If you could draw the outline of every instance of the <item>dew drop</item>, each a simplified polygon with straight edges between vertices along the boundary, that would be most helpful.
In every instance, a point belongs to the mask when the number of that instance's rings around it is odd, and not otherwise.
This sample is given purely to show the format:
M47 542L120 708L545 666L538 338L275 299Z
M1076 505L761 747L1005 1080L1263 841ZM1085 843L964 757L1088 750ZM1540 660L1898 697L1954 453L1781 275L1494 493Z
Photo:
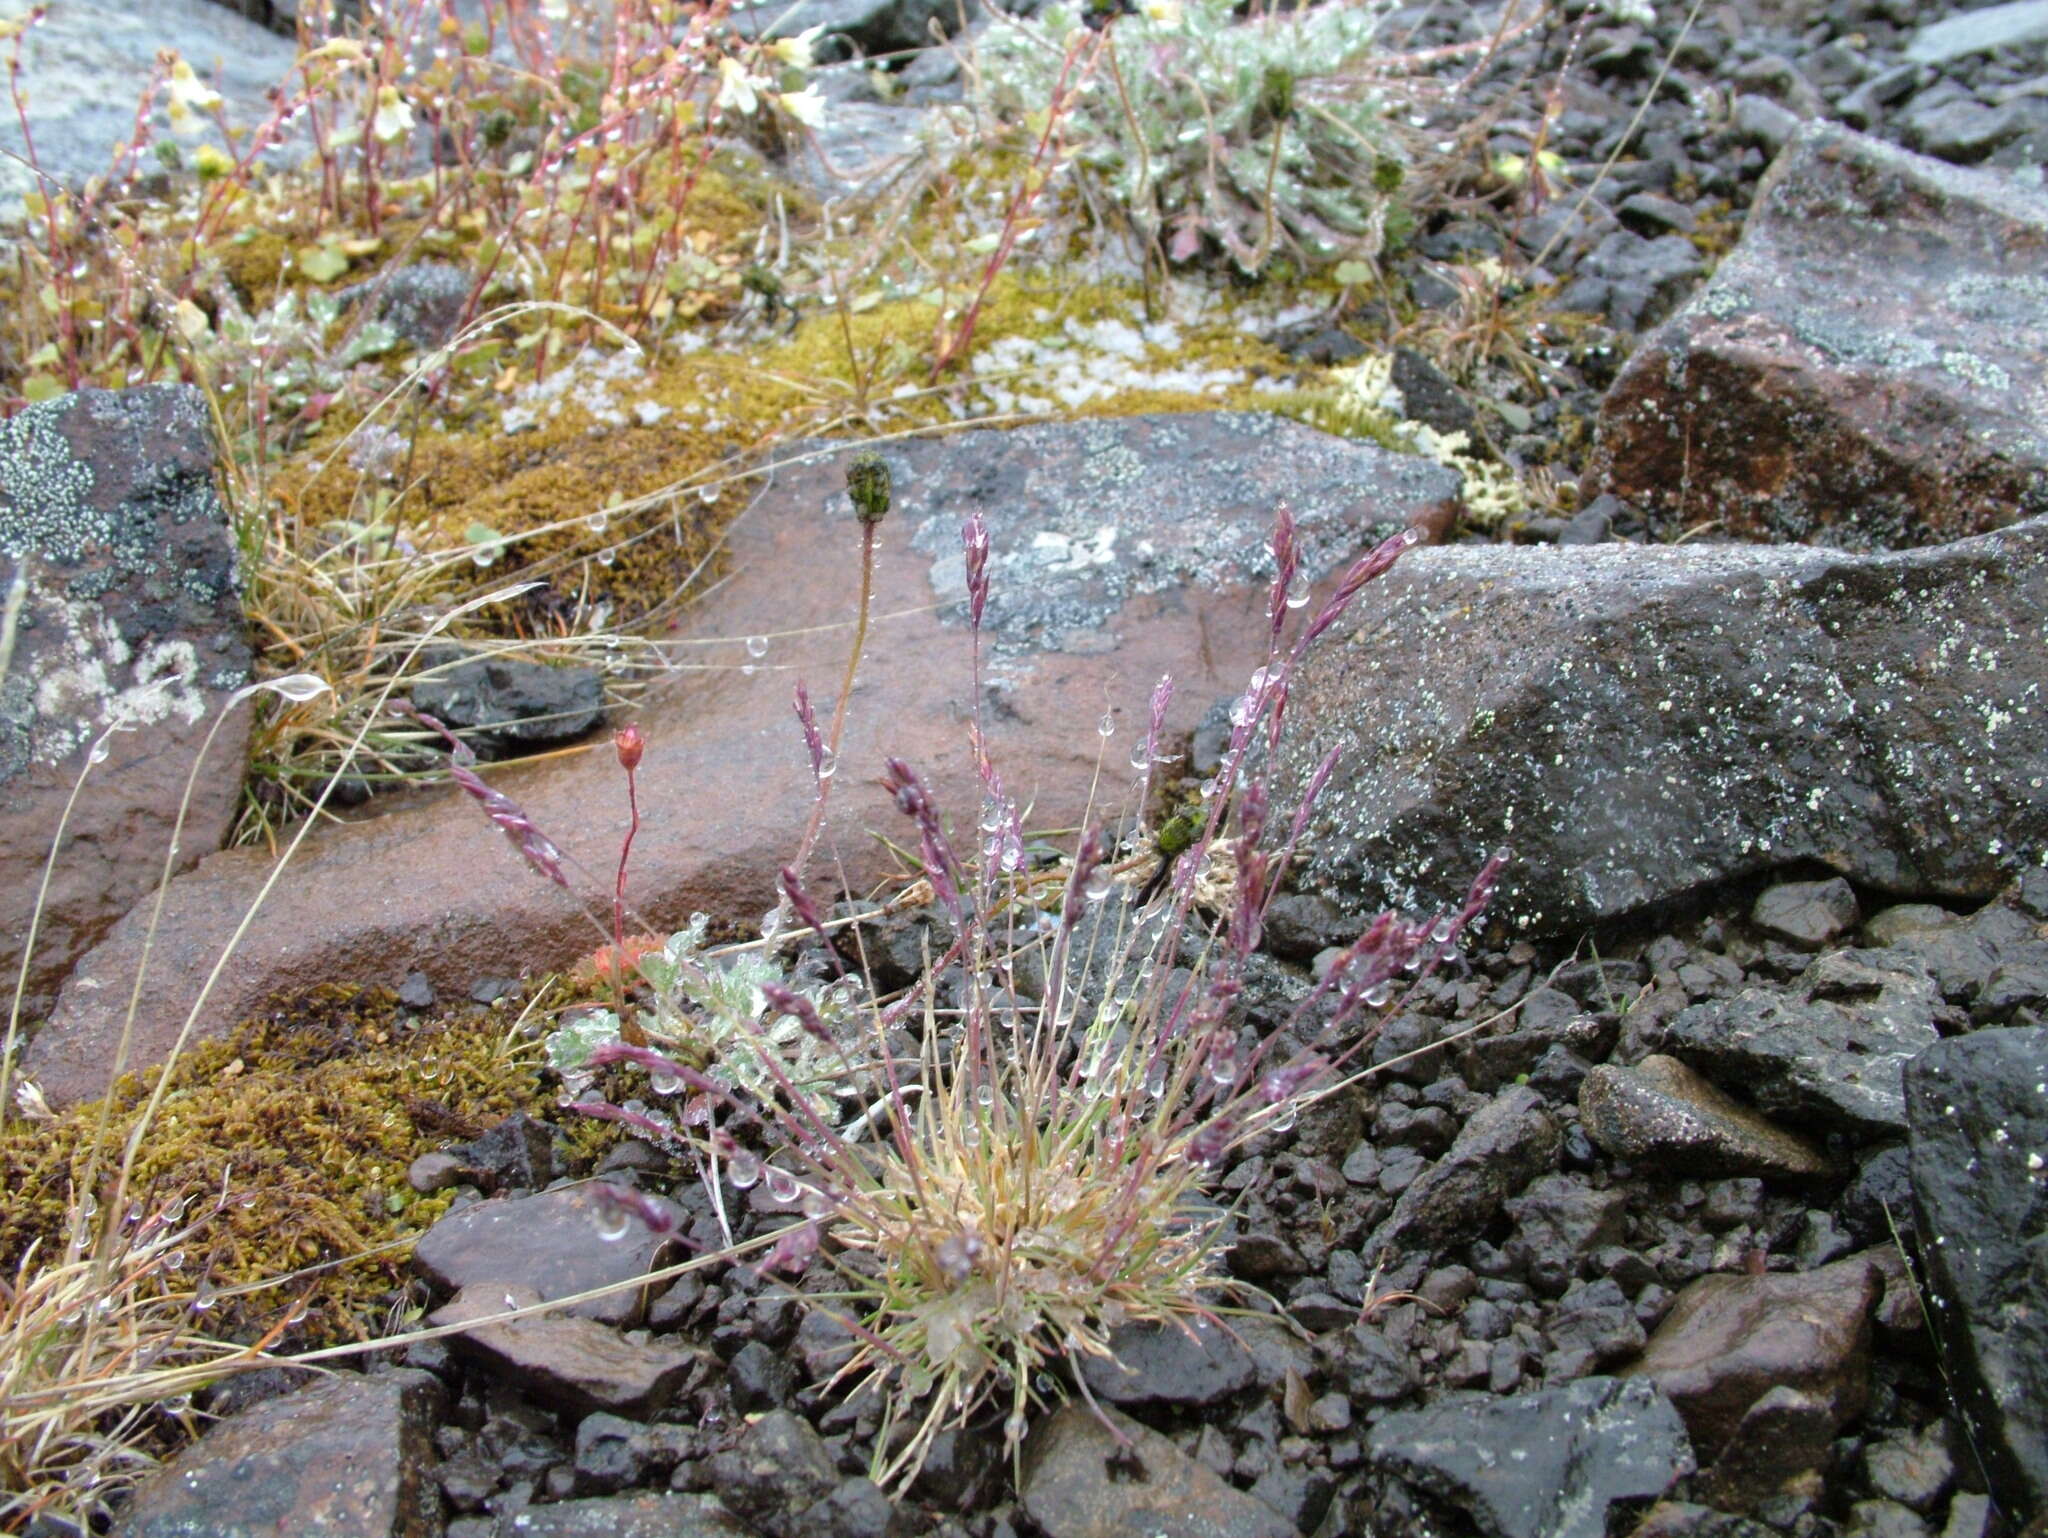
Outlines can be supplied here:
M992 1085L983 1082L974 1090L974 1098L977 1105L985 1109L993 1106L995 1099L995 1093Z
M603 533L609 525L609 514L605 511L596 511L587 516L585 520L585 527L594 533Z
M1269 1123L1270 1130L1283 1132L1290 1130L1295 1126L1297 1119L1297 1107L1291 1099L1278 1105Z
M1114 716L1112 712L1105 712L1100 718L1097 725L1098 734L1106 738L1114 735L1116 728Z
M623 1209L608 1208L600 1210L596 1220L596 1231L598 1239L604 1242L613 1243L623 1240L631 1229L630 1215Z
M1148 745L1141 741L1134 747L1129 760L1131 768L1135 771L1142 773L1149 770L1151 761Z
M1370 1007L1377 1008L1385 1005L1392 996L1393 989L1391 982L1383 981L1369 988L1363 996L1365 1003Z
M608 568L614 565L617 557L615 547L607 546L599 551L596 558L600 566Z
M823 780L831 778L836 771L837 763L837 756L829 747L824 749L816 772L819 779Z
M196 1290L191 1306L194 1312L204 1313L212 1309L217 1301L217 1291L211 1283L202 1282Z
M1217 781L1215 777L1210 777L1200 782L1199 793L1202 798L1209 799L1215 795L1217 787Z
M757 659L763 657L769 649L769 639L764 635L751 635L745 641L745 649L748 655Z
M1287 591L1285 598L1286 607L1290 609L1298 609L1306 605L1311 595L1311 587L1306 577L1298 575Z
M772 940L780 934L784 925L784 916L780 905L765 912L760 923L760 931L762 938Z
M799 1184L795 1177L785 1170L771 1166L765 1172L765 1187L769 1196L779 1203L789 1203L795 1201L799 1193Z
M88 755L89 763L96 764L105 762L110 755L110 744L107 739L103 738L94 743Z
M1452 921L1448 917L1438 920L1430 932L1430 938L1434 943L1443 944L1449 941L1452 937L1454 926Z
M655 1069L650 1071L649 1080L650 1091L658 1096L670 1096L679 1092L682 1087L682 1080L674 1074L665 1070Z
M698 494L702 502L709 504L717 501L720 493L720 488L715 485L707 485L698 489Z
M744 1190L751 1188L760 1179L761 1167L759 1159L749 1152L741 1151L730 1158L727 1172L729 1181L734 1188Z
M963 1144L970 1148L979 1147L982 1140L982 1133L978 1123L970 1122L961 1128L960 1134Z
M1006 1418L1004 1425L1004 1434L1007 1442L1013 1445L1022 1442L1028 1430L1028 1420L1022 1412L1014 1412Z

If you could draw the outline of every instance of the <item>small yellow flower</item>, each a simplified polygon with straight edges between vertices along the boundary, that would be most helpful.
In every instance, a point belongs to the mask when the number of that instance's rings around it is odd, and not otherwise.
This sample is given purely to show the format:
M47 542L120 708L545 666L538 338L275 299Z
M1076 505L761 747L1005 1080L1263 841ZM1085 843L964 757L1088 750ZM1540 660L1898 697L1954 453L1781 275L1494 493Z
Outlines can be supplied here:
M182 133L195 126L194 115L212 112L223 104L222 96L199 79L187 60L178 57L172 64L167 84L167 111L173 129Z
M207 142L199 146L193 153L193 166L198 176L203 180L215 180L226 176L233 172L235 165L234 159L218 146Z
M379 141L388 144L408 134L416 125L411 107L395 86L387 85L379 90L376 109L371 126L372 135Z
M821 23L811 27L793 36L774 40L768 45L771 52L785 65L800 70L809 70L815 66L815 44L825 31Z
M814 84L799 92L789 92L778 95L777 100L782 109L798 122L811 129L821 128L824 124L827 101Z
M759 101L758 93L767 83L749 74L737 60L727 55L719 60L721 83L714 105L721 109L736 110L741 113L750 115L758 109Z
M1180 25L1183 13L1179 0L1147 0L1144 10L1149 19L1158 24L1171 27Z

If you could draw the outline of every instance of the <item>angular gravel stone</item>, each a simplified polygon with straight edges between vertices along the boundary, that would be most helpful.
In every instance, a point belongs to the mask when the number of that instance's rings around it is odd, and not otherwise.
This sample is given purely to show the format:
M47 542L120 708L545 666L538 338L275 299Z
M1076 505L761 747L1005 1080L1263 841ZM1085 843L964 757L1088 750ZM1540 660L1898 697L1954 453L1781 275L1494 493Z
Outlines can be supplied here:
M1861 916L1856 896L1846 881L1836 878L1824 881L1779 883L1760 893L1751 911L1751 922L1771 934L1806 949L1819 949L1854 927Z
M700 1353L657 1338L634 1343L612 1328L589 1319L554 1312L498 1324L481 1325L452 1337L458 1352L477 1360L538 1402L576 1414L605 1411L641 1420L666 1407L698 1368ZM428 1316L432 1326L460 1324L537 1304L543 1300L530 1287L490 1282L465 1288L453 1301Z
M2005 1490L2015 1510L2048 1506L2048 1267L2042 1258L2048 1211L2048 1028L1990 1029L1939 1043L1911 1063L1906 1074L1914 1203L1926 1269L1933 1325L1949 1378L1995 1488Z
M698 1494L643 1493L616 1497L573 1500L526 1508L510 1516L497 1528L504 1538L750 1538L750 1530L734 1518L713 1496Z
M679 1253L675 1237L653 1235L642 1222L631 1222L622 1238L606 1241L598 1235L616 1230L617 1214L597 1193L602 1182L588 1182L540 1192L531 1196L477 1202L449 1213L418 1239L413 1262L434 1285L450 1292L493 1283L512 1283L532 1288L541 1300L562 1298L645 1275L666 1264ZM649 1296L645 1288L630 1288L566 1308L565 1313L624 1327L644 1320ZM672 1212L679 1232L689 1229L688 1213L656 1196L654 1202Z
M1485 1538L1606 1538L1608 1507L1615 1501L1657 1497L1695 1467L1685 1428L1673 1406L1653 1385L1640 1380L1589 1378L1503 1400L1484 1395L1454 1394L1424 1410L1387 1415L1374 1427L1367 1444L1370 1463L1465 1511Z
M1751 1406L1773 1388L1794 1388L1824 1403L1836 1428L1860 1414L1869 1395L1869 1313L1879 1294L1879 1276L1870 1261L1857 1256L1809 1274L1705 1275L1682 1292L1628 1375L1652 1378L1679 1408L1702 1459L1716 1457L1728 1445Z
M1025 1445L1020 1495L1024 1509L1049 1538L1260 1538L1298 1538L1295 1526L1266 1504L1226 1484L1215 1473L1185 1456L1166 1438L1111 1409L1105 1412L1128 1447L1087 1407L1069 1403L1033 1429Z
M1204 1321L1191 1321L1186 1328L1164 1324L1120 1327L1109 1338L1111 1357L1082 1356L1080 1373L1096 1396L1127 1408L1149 1405L1210 1406L1251 1388L1257 1377L1251 1354L1226 1329Z
M1821 1150L1734 1100L1677 1059L1654 1054L1633 1067L1604 1063L1591 1069L1580 1088L1579 1105L1583 1126L1596 1144L1611 1155L1648 1169L1695 1177L1739 1175L1823 1176L1832 1168Z
M440 1499L431 1475L436 1460L432 1438L445 1398L439 1380L425 1372L402 1369L368 1377L347 1373L263 1403L218 1424L142 1484L115 1529L118 1538L299 1538L324 1534L350 1538L438 1538L442 1531Z
M1726 1083L1742 1083L1765 1113L1790 1118L1813 1118L1867 1135L1902 1132L1907 1120L1900 1076L1908 1060L1939 1039L1935 1016L1943 1001L1933 980L1918 963L1896 951L1839 951L1817 958L1786 991L1753 987L1734 997L1691 1006L1676 1017L1665 1034L1668 1048Z
M1361 1252L1403 1267L1419 1267L1454 1240L1482 1230L1508 1197L1556 1162L1561 1133L1539 1094L1524 1085L1502 1091L1470 1116L1447 1153L1404 1189L1393 1211L1374 1233Z

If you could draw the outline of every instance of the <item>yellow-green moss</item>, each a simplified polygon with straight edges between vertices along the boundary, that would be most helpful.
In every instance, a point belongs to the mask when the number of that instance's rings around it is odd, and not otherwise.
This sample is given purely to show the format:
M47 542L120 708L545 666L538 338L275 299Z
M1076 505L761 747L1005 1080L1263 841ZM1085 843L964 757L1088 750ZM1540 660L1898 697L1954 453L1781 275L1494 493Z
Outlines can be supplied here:
M414 1021L386 991L323 986L247 1025L228 1040L199 1045L182 1060L134 1171L131 1198L152 1208L181 1195L191 1198L187 1218L205 1217L225 1187L228 1200L194 1233L181 1274L223 1290L211 1331L250 1338L275 1324L301 1295L309 1310L286 1342L304 1346L376 1333L405 1272L406 1247L369 1251L411 1238L447 1210L448 1196L419 1197L406 1182L408 1164L421 1153L480 1134L514 1111L538 1112L550 1099L532 1056L506 1050L499 1020ZM11 1275L32 1241L57 1254L99 1113L97 1104L75 1109L50 1125L13 1121L0 1136L0 1177L11 1197L0 1209L0 1275ZM153 1076L125 1078L115 1091L111 1141L118 1150L153 1083ZM332 1261L334 1268L277 1286L231 1292ZM101 1195L108 1193L111 1171L102 1160Z

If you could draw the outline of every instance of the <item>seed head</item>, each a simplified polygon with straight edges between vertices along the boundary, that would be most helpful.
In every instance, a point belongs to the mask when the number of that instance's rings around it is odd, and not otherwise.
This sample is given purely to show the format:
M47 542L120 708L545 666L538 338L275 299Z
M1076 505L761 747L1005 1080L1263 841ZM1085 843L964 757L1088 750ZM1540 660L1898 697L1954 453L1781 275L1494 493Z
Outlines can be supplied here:
M862 524L871 526L879 523L890 512L892 488L890 471L883 458L873 451L863 451L852 458L846 470L847 491Z
M630 772L639 767L644 751L645 741L641 730L636 723L630 723L615 733L615 749L620 766Z

